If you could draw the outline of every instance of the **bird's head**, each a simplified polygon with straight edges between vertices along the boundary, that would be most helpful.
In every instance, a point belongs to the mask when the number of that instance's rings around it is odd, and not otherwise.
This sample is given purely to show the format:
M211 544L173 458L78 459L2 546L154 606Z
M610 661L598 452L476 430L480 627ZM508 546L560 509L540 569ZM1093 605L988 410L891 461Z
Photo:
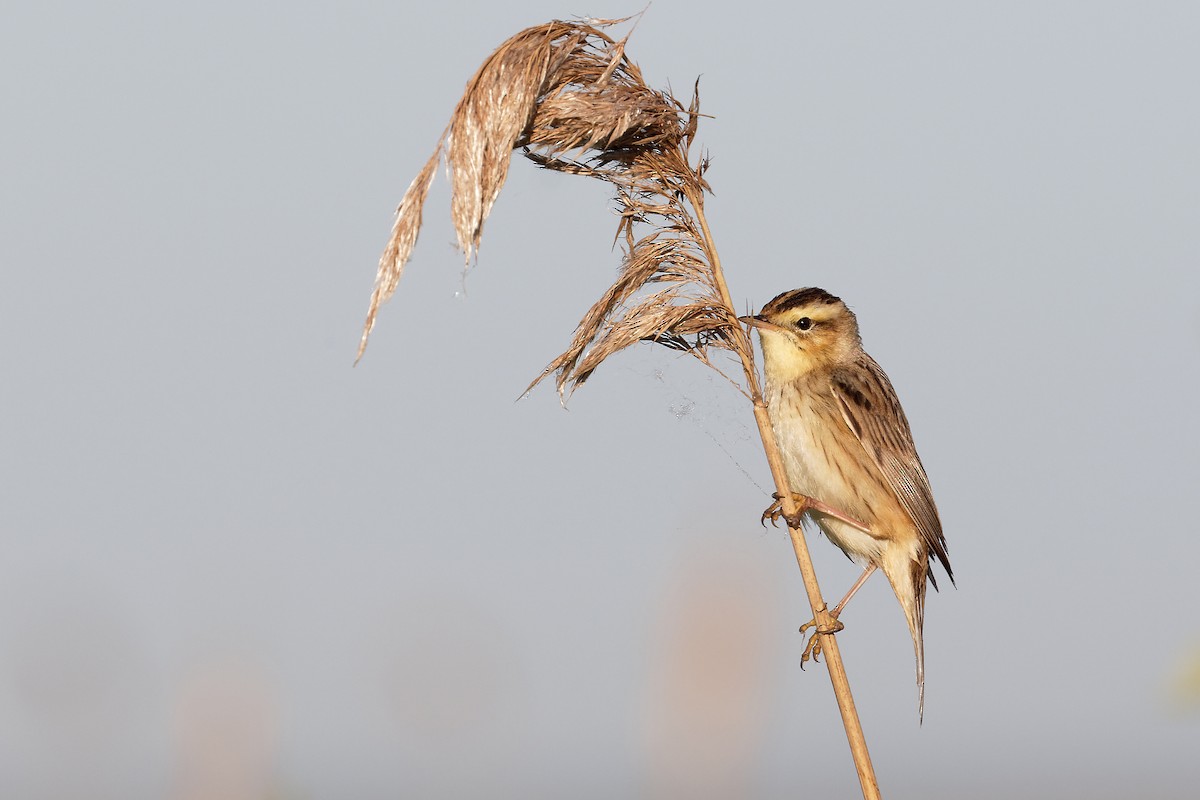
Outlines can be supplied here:
M765 305L758 315L741 317L741 321L757 328L760 334L765 362L764 369L772 380L792 380L814 370L833 367L854 357L862 347L856 317L841 299L819 288L803 288L780 294Z

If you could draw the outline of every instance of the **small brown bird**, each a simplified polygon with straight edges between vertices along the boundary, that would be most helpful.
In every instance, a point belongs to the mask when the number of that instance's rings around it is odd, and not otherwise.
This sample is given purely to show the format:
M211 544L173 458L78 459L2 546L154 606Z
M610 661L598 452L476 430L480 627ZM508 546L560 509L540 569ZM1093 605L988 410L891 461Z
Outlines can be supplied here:
M817 287L782 293L765 305L759 315L741 319L759 330L763 352L768 411L786 469L790 489L799 495L803 512L850 558L866 567L863 574L831 614L836 618L848 601L878 567L886 575L904 611L914 643L920 713L923 719L924 691L923 619L927 580L937 588L930 560L939 560L953 583L946 545L929 482L914 445L909 425L890 381L876 362L863 350L856 317L840 299ZM763 517L779 518L778 502Z

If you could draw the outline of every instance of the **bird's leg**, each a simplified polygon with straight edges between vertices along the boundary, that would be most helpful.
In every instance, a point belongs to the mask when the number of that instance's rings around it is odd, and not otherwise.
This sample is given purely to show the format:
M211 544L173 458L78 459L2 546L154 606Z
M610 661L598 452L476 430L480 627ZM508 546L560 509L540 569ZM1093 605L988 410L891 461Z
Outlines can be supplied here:
M833 618L835 627L824 629L820 628L816 619L809 621L800 627L799 632L803 634L809 628L815 629L802 654L801 667L811 658L815 663L822 650L820 635L837 633L845 627L838 619L838 617L850 600L865 583L868 578L878 569L877 565L872 564L867 566L855 583L829 614Z
M808 510L818 511L844 522L865 533L870 534L870 529L862 522L816 499L797 493L792 492L792 498L798 507L794 515L785 514L782 507L782 495L777 492L773 494L774 502L762 513L761 522L765 527L765 523L769 518L774 526L782 516L792 528L800 528L801 517Z
M879 567L875 564L870 564L864 570L853 586L848 591L831 612L831 616L837 618L850 600L865 583L867 580Z

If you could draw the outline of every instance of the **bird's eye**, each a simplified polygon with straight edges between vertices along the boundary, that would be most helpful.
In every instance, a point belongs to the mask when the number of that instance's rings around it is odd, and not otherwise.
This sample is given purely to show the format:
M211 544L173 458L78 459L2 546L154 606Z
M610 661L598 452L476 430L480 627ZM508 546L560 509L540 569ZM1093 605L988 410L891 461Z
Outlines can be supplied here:
M807 317L801 317L796 323L796 327L803 331L807 331L812 327L813 323L811 319Z

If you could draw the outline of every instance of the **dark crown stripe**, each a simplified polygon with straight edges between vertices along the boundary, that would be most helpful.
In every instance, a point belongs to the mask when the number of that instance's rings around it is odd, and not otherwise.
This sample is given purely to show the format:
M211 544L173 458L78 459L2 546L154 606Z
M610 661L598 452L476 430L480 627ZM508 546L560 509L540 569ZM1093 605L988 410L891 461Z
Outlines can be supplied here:
M764 306L762 310L762 314L779 314L796 307L818 305L830 305L840 303L841 299L817 287L809 287L785 292L777 296Z

